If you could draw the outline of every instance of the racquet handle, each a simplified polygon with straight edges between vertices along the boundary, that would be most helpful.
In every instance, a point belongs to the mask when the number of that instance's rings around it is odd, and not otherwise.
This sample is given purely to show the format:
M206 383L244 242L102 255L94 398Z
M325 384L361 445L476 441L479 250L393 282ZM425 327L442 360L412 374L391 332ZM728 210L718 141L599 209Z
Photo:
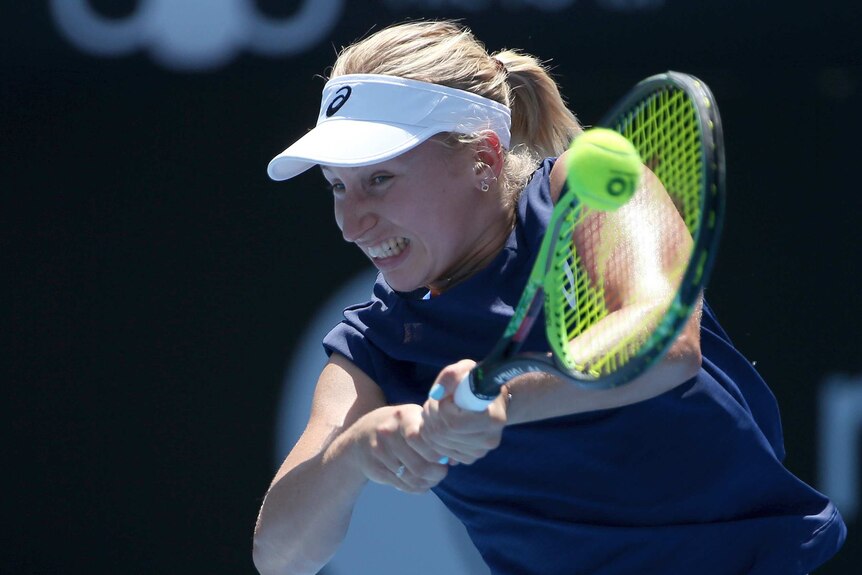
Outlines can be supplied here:
M480 398L473 394L471 383L471 373L468 373L459 383L454 394L454 403L463 409L476 412L484 411L493 400L488 400ZM437 462L441 464L448 464L449 460L447 457L443 457Z
M471 382L472 372L466 375L459 383L454 394L454 401L456 405L466 410L478 412L484 411L493 400L489 399L480 398L473 394Z

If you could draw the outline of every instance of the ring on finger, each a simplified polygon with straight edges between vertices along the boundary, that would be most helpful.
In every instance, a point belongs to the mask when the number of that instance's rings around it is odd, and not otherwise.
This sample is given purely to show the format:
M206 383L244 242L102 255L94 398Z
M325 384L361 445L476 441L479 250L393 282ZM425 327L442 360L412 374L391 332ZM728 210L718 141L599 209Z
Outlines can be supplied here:
M402 463L397 469L395 473L395 476L400 479L404 474L406 470L406 466Z

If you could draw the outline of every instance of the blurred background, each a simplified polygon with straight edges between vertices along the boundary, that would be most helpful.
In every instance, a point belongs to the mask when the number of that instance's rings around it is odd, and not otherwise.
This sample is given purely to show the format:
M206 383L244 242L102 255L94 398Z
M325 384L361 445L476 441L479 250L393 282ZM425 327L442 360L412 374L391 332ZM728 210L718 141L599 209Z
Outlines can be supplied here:
M73 0L2 2L0 45L0 180L2 228L2 336L4 460L2 573L254 573L250 549L255 515L280 457L302 425L312 375L324 360L317 333L337 319L342 300L363 296L368 267L361 255L340 239L322 179L315 170L282 185L266 179L266 163L315 122L324 75L339 48L385 25L411 18L461 18L493 50L514 46L548 59L570 104L585 125L595 124L614 101L644 76L672 69L696 74L710 85L722 110L727 150L728 214L722 247L708 297L736 344L762 371L781 405L789 469L836 500L851 530L843 551L817 573L855 573L862 561L859 527L862 459L862 299L857 292L862 276L859 128L862 124L862 13L852 0L798 3L733 0ZM438 522L454 548L463 543L444 517ZM352 570L328 568L328 574L372 572L355 563ZM414 573L441 573L416 560ZM392 507L415 505L398 497Z

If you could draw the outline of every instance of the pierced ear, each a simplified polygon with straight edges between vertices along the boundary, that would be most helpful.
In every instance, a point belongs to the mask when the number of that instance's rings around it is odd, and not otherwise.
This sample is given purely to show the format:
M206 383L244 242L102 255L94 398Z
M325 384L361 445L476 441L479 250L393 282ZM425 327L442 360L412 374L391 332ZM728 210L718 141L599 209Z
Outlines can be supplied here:
M482 131L482 138L477 144L476 153L477 167L482 166L482 171L489 170L493 178L498 178L503 168L503 163L504 153L501 147L499 138L496 133L490 130Z

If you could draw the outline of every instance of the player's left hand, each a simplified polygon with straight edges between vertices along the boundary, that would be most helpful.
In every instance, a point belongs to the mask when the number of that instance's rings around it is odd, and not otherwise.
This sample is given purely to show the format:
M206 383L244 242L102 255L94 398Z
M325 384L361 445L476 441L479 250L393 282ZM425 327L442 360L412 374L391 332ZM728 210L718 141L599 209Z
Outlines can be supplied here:
M436 451L448 457L451 463L459 463L470 464L483 457L500 444L503 430L507 420L505 392L480 413L462 409L453 402L453 394L458 384L476 364L468 359L446 367L439 373L435 383L435 391L423 406L423 416L422 439Z

